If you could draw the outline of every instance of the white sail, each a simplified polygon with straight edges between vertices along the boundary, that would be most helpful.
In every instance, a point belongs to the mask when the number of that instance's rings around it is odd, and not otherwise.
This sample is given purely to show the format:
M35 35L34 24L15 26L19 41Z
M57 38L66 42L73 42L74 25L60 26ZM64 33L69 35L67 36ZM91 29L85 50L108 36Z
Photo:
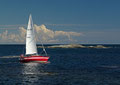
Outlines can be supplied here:
M26 42L26 55L34 54L38 54L37 53L36 40L34 30L32 18L31 14L29 17L28 27L27 28Z

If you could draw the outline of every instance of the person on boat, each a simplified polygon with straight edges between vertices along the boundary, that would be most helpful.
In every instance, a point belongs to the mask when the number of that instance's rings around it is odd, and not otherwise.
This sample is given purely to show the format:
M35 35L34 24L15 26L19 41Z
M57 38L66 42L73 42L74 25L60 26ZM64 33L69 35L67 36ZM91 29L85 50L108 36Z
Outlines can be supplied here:
M20 57L24 57L24 53L23 55L22 53Z

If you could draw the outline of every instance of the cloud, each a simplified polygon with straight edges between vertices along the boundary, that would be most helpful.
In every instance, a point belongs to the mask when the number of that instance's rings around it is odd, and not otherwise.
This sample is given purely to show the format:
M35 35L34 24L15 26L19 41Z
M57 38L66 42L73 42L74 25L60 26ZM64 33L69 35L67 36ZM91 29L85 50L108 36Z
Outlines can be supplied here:
M82 27L95 26L110 26L110 24L46 24L44 25L51 26L59 26L63 27L64 26L71 27L72 25L72 27L76 26L81 27L82 25Z
M25 34L26 30L22 27L20 27L17 33L13 33L13 32L9 30L10 31L6 30L4 32L0 33L0 43L23 43L25 39Z
M74 32L57 31L54 31L47 28L46 27L45 25L39 25L41 26L34 25L34 26L36 33L36 38L38 43L41 43L41 41L44 43L61 43L70 42L68 43L72 42L76 42L77 40L76 41L75 37L78 37L82 35L82 33ZM0 43L25 43L25 41L26 29L23 27L19 27L19 31L18 29L14 34L13 32L9 30L5 30L4 32L0 33Z
M38 39L37 37L38 41L43 41L45 43L62 43L68 41L68 42L71 41L77 41L71 38L74 36L79 37L79 36L83 34L82 33L72 32L58 31L54 31L46 28L46 26L44 25L39 26L35 25L35 28L37 33Z

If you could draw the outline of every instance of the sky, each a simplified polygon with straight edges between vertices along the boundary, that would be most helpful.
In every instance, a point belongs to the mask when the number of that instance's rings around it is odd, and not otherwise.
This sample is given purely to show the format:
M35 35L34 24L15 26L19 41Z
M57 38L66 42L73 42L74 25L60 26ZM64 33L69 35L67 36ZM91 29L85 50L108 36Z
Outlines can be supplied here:
M4 43L7 44L25 43L25 34L27 26L29 15L32 14L33 21L35 25L36 33L39 38L37 39L37 43L40 43L40 40L47 44L51 43L54 44L58 43L65 44L120 44L120 37L119 39L120 33L120 0L0 0L0 44Z

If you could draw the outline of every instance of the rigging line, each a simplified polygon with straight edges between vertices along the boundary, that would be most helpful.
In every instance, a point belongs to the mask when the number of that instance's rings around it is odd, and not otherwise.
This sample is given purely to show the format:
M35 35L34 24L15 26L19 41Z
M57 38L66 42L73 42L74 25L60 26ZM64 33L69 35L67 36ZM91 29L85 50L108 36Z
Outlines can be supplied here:
M42 44L43 52L44 50L46 57L47 55L47 53L43 44L41 40L40 39L41 46ZM37 33L36 32L36 34L37 34ZM39 38L39 37L38 36L38 38Z
M43 50L45 53L47 57L47 53L43 44L42 41L40 41L42 45L43 49Z

